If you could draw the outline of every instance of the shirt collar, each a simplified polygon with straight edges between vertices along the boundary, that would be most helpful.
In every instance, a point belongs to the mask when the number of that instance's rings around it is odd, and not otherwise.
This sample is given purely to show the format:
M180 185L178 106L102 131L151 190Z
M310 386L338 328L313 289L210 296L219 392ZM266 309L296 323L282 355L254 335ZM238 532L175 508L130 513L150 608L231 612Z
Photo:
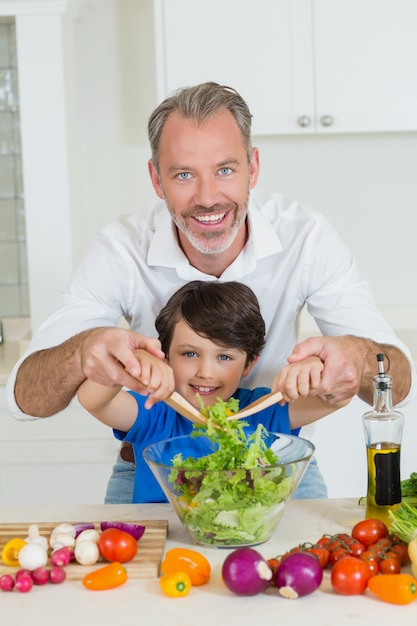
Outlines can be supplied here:
M255 196L251 194L249 204L248 216L249 224L249 238L244 248L238 257L224 273L221 278L225 280L234 280L254 270L258 260L277 253L283 249L278 235L267 218L260 209ZM150 244L147 258L149 266L158 266L176 269L178 275L185 279L190 280L206 275L197 270L190 265L187 258L179 246L175 227L172 221L170 213L165 204L159 206L155 211L155 230Z

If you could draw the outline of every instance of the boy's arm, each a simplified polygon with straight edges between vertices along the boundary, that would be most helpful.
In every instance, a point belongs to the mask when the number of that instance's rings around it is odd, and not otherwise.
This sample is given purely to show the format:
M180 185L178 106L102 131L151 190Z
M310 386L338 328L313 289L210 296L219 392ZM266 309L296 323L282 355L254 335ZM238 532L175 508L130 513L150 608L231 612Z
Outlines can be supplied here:
M120 386L112 387L107 387L87 378L79 387L77 393L78 400L85 409L93 416L106 425L126 432L130 429L136 419L138 406L132 395L123 390Z
M127 432L135 421L137 416L138 406L132 395L123 390L121 386L107 387L87 378L80 386L77 392L78 400L92 415L107 425ZM151 393L157 390L165 399L174 389L174 380L172 368L165 362L153 356L145 350L135 350L135 355L140 364L143 378L148 381L147 392ZM149 397L144 406L149 409L152 404Z
M350 399L335 403L330 404L317 397L310 397L306 398L300 398L289 404L289 416L291 429L298 428L305 426L328 415L333 412L349 404Z

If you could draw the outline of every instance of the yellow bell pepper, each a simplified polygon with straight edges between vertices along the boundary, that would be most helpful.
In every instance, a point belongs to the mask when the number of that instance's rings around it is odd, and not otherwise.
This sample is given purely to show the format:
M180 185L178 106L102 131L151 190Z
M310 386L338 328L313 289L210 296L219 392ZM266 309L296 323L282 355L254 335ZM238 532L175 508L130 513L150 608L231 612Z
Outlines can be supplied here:
M162 590L167 596L172 597L182 597L186 596L190 592L192 585L190 577L184 572L178 571L172 574L166 574L160 577L160 586Z
M6 543L2 550L1 556L2 560L5 565L15 567L19 566L18 555L19 551L28 543L20 538L13 538Z

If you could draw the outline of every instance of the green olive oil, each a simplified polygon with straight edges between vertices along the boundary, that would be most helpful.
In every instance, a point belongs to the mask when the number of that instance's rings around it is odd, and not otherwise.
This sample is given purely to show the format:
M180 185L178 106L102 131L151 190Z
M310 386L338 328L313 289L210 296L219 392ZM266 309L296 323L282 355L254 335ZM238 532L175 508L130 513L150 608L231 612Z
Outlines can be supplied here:
M389 527L390 523L389 510L397 508L401 502L400 455L404 416L399 412L394 410L392 404L392 377L384 373L384 354L378 354L377 358L379 370L379 374L373 378L374 396L374 402L373 409L363 415L363 422L366 444L368 482L367 487L367 495L366 518L377 518L381 520Z

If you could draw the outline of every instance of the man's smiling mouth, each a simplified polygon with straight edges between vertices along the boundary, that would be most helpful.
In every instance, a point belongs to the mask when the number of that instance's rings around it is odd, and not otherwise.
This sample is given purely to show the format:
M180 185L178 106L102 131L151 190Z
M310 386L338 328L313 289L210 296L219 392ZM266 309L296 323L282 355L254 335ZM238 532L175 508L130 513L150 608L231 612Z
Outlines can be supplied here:
M205 224L213 224L220 223L224 218L226 214L226 212L214 214L206 215L198 215L192 216L199 222Z

